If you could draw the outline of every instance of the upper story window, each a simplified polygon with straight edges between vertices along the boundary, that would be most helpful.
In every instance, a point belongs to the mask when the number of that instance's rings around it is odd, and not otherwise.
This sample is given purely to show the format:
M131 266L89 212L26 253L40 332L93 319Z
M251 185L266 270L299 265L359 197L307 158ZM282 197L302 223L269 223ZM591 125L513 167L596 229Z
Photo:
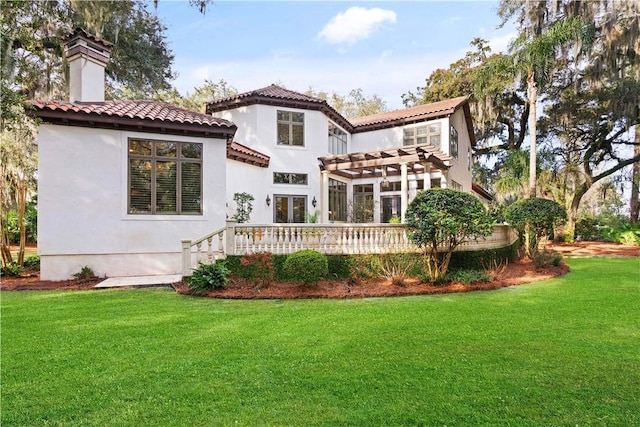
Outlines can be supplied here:
M181 142L139 139L130 139L128 143L128 214L178 214L197 215L202 213L202 144Z
M303 185L307 185L308 181L308 174L293 173L273 172L273 184L288 184Z
M450 126L449 147L449 155L455 158L458 159L459 156L458 151L458 133L454 126L452 125Z
M330 121L328 124L328 147L329 153L334 155L343 154L347 153L347 133L337 126Z
M470 172L472 168L472 153L470 148L468 148L467 153L467 167Z
M407 146L410 145L420 145L427 144L440 149L441 137L441 123L432 123L426 125L415 127L405 128L403 131L403 145Z
M277 110L277 145L304 146L304 113Z

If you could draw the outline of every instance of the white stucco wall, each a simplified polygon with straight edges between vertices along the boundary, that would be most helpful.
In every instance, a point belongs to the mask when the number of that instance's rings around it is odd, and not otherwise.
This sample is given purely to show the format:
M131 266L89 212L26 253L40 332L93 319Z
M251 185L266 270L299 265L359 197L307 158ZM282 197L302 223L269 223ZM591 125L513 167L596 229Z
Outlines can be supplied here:
M41 125L38 138L38 250L41 257L41 277L46 280L64 280L88 265L97 275L110 277L128 275L177 274L181 272L181 239L197 239L224 225L226 181L225 166L226 157L224 140L51 125ZM127 182L128 140L131 136L158 140L198 142L203 144L203 215L194 216L180 215L128 215L127 210Z
M311 213L320 208L320 172L318 158L328 154L328 118L321 112L290 108L259 105L253 105L223 112L215 113L214 116L233 121L238 127L234 140L271 157L269 168L258 168L229 159L227 163L227 179L229 184L227 194L227 202L231 207L234 192L247 192L255 197L254 207L250 223L270 223L274 221L274 195L292 195L307 196L307 212ZM304 147L277 145L277 114L278 110L298 112L304 113ZM273 172L297 173L308 174L308 185L273 184ZM272 201L269 207L266 203L267 194ZM312 205L312 201L315 196L317 203L316 209Z

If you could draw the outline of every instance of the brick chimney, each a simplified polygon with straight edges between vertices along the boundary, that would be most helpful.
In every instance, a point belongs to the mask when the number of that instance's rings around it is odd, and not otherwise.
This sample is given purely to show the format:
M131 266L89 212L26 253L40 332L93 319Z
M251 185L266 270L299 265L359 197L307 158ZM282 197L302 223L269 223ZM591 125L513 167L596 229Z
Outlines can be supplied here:
M71 102L82 101L96 102L105 100L105 69L109 61L111 49L113 44L89 34L85 30L78 28L65 39L65 56L69 64L69 97Z

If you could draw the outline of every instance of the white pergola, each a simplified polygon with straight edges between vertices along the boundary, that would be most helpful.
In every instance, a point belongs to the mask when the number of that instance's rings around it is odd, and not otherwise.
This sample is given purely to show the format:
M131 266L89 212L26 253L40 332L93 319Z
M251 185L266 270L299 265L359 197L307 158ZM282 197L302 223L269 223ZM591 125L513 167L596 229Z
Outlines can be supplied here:
M370 151L319 157L321 174L321 222L326 224L329 220L328 215L328 200L329 176L334 175L353 180L375 177L401 176L401 218L404 223L406 208L417 192L417 180L409 180L410 175L423 176L423 190L431 187L431 174L440 172L442 177L441 186L446 188L448 183L448 172L452 158L447 154L431 146L424 145L420 146L407 146Z

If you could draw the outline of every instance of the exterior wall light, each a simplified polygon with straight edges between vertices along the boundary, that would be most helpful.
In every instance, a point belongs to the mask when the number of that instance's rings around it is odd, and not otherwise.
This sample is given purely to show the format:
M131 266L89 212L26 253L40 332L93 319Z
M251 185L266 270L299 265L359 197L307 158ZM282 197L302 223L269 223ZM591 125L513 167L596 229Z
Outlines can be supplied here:
M270 206L271 202L271 200L269 196L270 195L267 195L266 202L267 206Z
M312 206L315 208L317 204L317 199L316 201L315 195L312 200Z

